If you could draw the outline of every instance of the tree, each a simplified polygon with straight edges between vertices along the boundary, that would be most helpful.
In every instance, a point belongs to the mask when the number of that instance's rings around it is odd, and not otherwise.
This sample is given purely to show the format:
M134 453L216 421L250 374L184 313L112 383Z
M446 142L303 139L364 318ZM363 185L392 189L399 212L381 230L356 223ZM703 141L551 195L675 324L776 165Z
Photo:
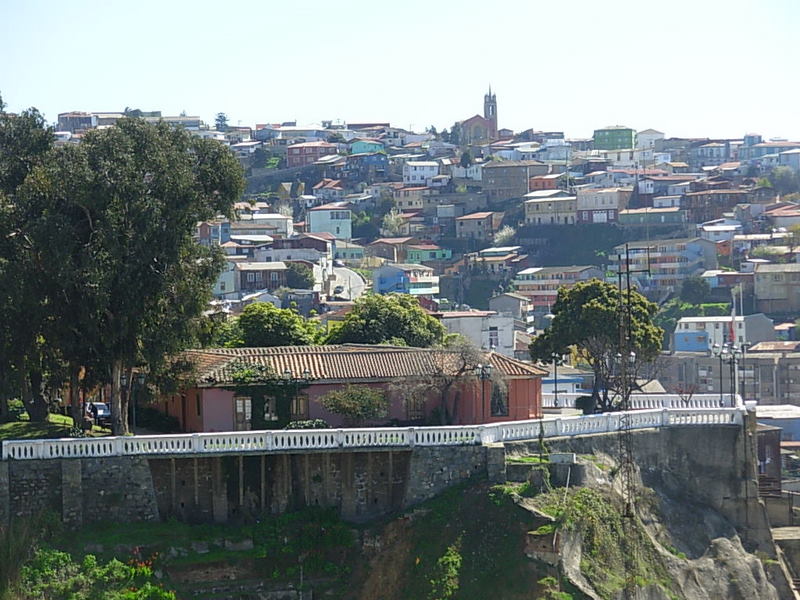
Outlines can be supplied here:
M266 168L271 157L271 153L267 149L262 146L258 146L253 153L253 167L258 168Z
M709 283L704 279L698 276L690 276L685 278L681 286L680 295L680 299L685 302L696 305L701 304L707 301L711 291Z
M344 137L341 132L334 132L327 137L327 142L337 144L343 144L347 141Z
M359 298L340 326L333 330L328 338L329 343L350 343L379 344L394 341L399 341L413 347L429 347L444 342L447 330L440 322L423 310L415 297L404 294L390 294L388 295L370 295Z
M473 385L478 381L477 372L480 364L486 361L485 354L468 339L461 335L453 335L434 347L430 354L431 362L429 370L411 379L396 382L390 386L390 394L401 399L404 404L419 404L432 397L438 401L437 412L440 424L445 425L452 424L457 419L459 408L459 396L454 393L459 385ZM493 372L491 383L492 390L505 387L500 375ZM481 380L481 385L488 385Z
M788 232L786 239L786 243L789 248L790 252L794 252L796 248L800 247L800 224L796 224L789 227Z
M0 390L0 417L7 418L7 398L15 394L21 397L32 420L42 421L47 418L48 409L43 390L46 368L54 356L43 342L42 333L52 309L44 295L45 272L55 266L41 254L40 250L58 253L66 249L58 243L65 228L51 204L45 213L39 204L31 206L20 196L20 188L32 173L44 163L53 152L53 133L37 110L32 108L15 115L4 112L4 103L0 97L0 283L4 292L0 301L4 317L0 330L0 357L4 390ZM34 235L55 226L45 241ZM12 377L17 385L9 384Z
M797 175L790 167L784 166L778 166L773 169L769 176L769 180L776 191L782 195L797 192L800 187L800 181Z
M103 337L92 342L109 366L114 434L127 434L127 398L120 386L121 374L128 373L127 382L133 382L130 370L145 359L152 370L164 359L191 342L197 320L210 298L210 289L222 266L220 253L200 246L193 238L196 223L219 214L232 216L234 203L242 195L243 183L241 167L229 149L215 141L198 139L184 130L162 122L154 125L138 119L122 119L112 128L89 132L80 146L81 154L74 161L83 171L85 180L79 181L88 212L94 215L90 259L85 275L93 286L89 291L98 298L98 325Z
M228 119L227 115L223 112L216 113L215 122L215 127L217 131L224 132L228 131L229 127Z
M270 347L275 346L310 345L316 342L317 330L313 324L291 309L279 309L270 303L260 302L248 305L237 320L238 336L232 341L231 346L250 347Z
M626 391L624 387L644 373L657 357L661 348L663 332L653 321L658 306L633 289L620 291L616 286L596 279L578 283L571 288L560 287L553 311L554 317L549 328L530 343L530 353L533 360L551 362L553 354L564 355L569 353L569 347L573 345L594 372L594 386L592 394L596 408L603 411L618 408L619 396ZM626 378L620 378L620 373L626 373ZM630 327L625 326L629 319Z
M468 168L473 163L473 159L470 149L464 151L461 155L460 162L460 166L464 168Z
M288 287L294 289L312 289L316 281L313 269L304 263L294 262L289 262L287 265L286 279Z
M460 146L462 142L462 128L460 122L455 122L452 127L450 131L449 142L457 146Z
M383 218L381 230L384 235L389 236L396 236L400 234L405 223L405 220L402 214L398 209L393 207Z
M508 225L505 225L499 230L495 233L493 241L496 246L501 246L510 242L511 242L516 234L516 230L512 227Z
M327 410L344 417L349 425L361 426L367 421L384 418L388 415L389 402L383 391L363 385L348 385L343 388L329 392L319 399L320 404Z

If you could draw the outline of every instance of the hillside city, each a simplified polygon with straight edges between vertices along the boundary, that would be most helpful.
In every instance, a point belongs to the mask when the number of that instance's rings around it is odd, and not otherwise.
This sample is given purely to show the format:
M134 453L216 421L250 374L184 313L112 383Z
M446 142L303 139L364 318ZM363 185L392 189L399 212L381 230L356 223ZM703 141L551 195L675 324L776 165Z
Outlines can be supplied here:
M500 126L497 94L490 89L483 98L483 113L455 122L450 130L414 132L383 123L261 123L252 127L232 126L223 112L211 125L194 116L169 116L136 110L127 114L181 126L200 138L217 140L231 148L247 173L247 191L236 205L235 218L218 217L197 224L196 240L223 249L226 264L214 286L210 309L225 319L255 302L267 302L328 323L342 320L355 300L367 293L411 295L452 333L464 334L478 347L527 362L530 339L547 327L559 290L596 278L616 284L620 263L630 263L636 288L661 307L657 321L665 330L659 390L718 394L732 389L728 369L718 373L719 350L730 344L748 361L737 392L762 404L784 404L798 389L792 373L800 365L794 324L800 313L800 247L800 142L763 138L754 132L737 139L675 138L654 129L638 131L622 126L599 127L591 139L567 139L560 131L513 131ZM60 144L78 143L87 130L111 126L126 113L68 112L59 115L54 134ZM578 368L568 386L564 377L565 392L576 393L589 383ZM297 263L311 268L314 276L299 286L291 267Z
M599 123L591 138L571 139L562 132L503 128L502 91L488 87L473 116L460 115L449 128L413 131L384 122L266 122L243 126L221 111L213 120L128 107L118 112L64 111L51 124L34 108L11 113L0 98L0 282L7 291L0 340L0 600L119 598L127 600L221 599L262 600L447 598L770 600L800 597L800 256L800 142L745 133L740 138L674 137L668 132Z

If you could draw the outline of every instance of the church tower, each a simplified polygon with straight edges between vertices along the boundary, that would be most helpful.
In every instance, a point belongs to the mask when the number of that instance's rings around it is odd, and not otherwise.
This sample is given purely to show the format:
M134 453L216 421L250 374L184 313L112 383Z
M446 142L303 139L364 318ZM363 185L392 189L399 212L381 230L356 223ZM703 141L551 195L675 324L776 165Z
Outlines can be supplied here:
M496 96L492 94L491 87L489 87L489 91L484 97L484 118L491 122L491 129L490 136L493 140L497 138L498 123L497 120L497 107Z

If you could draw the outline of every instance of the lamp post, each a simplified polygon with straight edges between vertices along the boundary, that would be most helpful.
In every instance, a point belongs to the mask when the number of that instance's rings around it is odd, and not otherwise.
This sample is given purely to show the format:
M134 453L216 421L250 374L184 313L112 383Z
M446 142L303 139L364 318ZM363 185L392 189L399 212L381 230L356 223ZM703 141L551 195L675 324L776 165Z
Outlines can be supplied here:
M731 405L734 406L734 399L737 393L737 389L738 379L736 373L736 369L739 356L741 356L741 350L732 343L729 347L729 362L731 382L730 384L731 396Z
M555 351L550 355L553 361L554 371L554 408L559 408L558 391L558 373L557 369L560 356Z
M492 364L478 364L476 369L479 379L481 382L481 391L482 407L481 405L482 422L485 422L485 411L486 381L491 378Z
M742 370L742 380L741 384L742 394L742 400L746 401L747 398L746 393L746 352L749 346L749 343L742 343L740 346L742 356L741 360Z
M133 428L137 427L137 410L138 396L135 392L132 399L133 401ZM139 393L141 393L141 388L142 390L144 386L146 377L144 372L139 372L136 377L136 381L140 390Z
M713 355L719 358L719 405L720 407L724 406L723 391L723 365L725 356L727 353L727 348L725 345L721 346L716 343L712 347L712 351Z

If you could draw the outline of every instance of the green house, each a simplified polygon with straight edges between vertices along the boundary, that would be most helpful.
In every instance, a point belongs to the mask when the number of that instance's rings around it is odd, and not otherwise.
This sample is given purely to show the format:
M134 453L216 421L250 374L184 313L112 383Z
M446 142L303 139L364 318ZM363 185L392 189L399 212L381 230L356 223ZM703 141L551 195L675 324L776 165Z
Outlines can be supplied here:
M411 263L423 263L424 261L439 260L446 260L451 258L452 254L451 250L431 244L420 244L418 245L409 245L407 251L407 261Z
M612 150L631 149L635 147L636 131L630 128L622 126L611 126L593 131L594 150Z
M353 142L350 147L352 154L369 154L384 151L384 146L381 142L374 140L360 139Z

